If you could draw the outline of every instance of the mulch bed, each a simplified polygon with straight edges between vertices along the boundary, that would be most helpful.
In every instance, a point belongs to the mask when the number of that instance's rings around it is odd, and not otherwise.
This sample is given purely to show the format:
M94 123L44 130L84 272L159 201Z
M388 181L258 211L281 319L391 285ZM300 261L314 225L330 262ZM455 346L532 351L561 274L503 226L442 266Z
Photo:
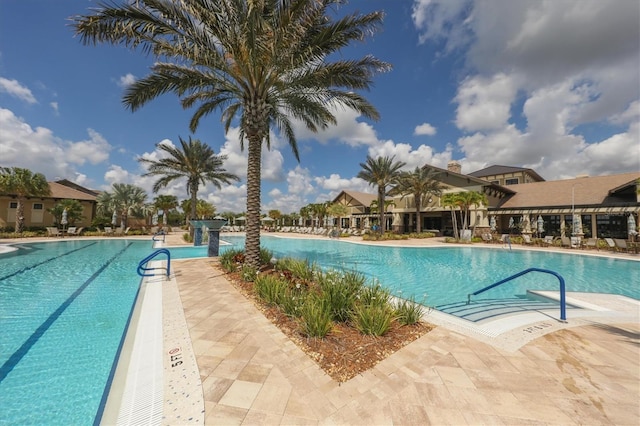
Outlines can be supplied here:
M427 323L421 322L414 325L402 326L394 322L390 330L384 335L379 337L364 335L354 328L341 323L335 324L333 329L324 339L308 338L301 333L297 321L281 312L278 308L267 306L258 299L253 289L253 283L242 280L239 273L226 273L227 278L243 295L253 302L256 307L262 311L264 315L308 355L331 377L338 382L345 382L359 374L368 370L398 350L432 330L434 326Z

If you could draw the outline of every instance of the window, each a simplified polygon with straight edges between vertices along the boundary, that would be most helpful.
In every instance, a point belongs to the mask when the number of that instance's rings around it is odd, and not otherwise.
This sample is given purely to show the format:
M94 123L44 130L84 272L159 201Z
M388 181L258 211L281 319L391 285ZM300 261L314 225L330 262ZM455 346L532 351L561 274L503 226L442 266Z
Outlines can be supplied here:
M505 185L511 185L518 184L519 182L518 178L512 178L510 179L505 179Z
M11 209L17 209L17 202L10 202L9 207Z
M493 184L495 184L499 185L500 183L500 181L498 180L494 180L490 182Z
M43 208L43 204L41 203L34 203L33 205L33 209L36 210L42 210Z

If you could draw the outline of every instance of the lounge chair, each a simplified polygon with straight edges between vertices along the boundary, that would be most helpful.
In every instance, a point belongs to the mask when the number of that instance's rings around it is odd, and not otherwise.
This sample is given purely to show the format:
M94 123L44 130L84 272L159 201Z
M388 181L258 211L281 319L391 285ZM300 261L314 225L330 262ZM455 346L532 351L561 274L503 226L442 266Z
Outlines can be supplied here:
M522 234L523 242L526 245L533 245L533 241L531 240L531 236L526 234Z
M616 246L614 240L611 238L604 238L604 239L607 244L609 250L614 251L616 250Z
M66 234L69 235L75 235L76 233L76 227L69 227L68 229L67 227Z
M614 239L615 249L617 251L624 252L629 252L626 240L622 239Z
M489 233L486 233L482 234L482 240L487 243L492 243L493 241L493 236Z
M598 244L598 240L595 238L588 238L585 244L585 248L589 249L592 248L596 248L598 251L599 249Z
M114 232L112 228L113 227L109 227L105 226L104 229L104 233L108 235L112 235Z
M546 236L545 236L543 240L543 244L544 244L547 246L553 245L554 241L554 236L550 235Z
M565 236L561 236L561 245L562 247L575 248L575 246L571 239L571 238Z
M47 232L49 237L59 236L61 235L59 229L56 227L47 227Z

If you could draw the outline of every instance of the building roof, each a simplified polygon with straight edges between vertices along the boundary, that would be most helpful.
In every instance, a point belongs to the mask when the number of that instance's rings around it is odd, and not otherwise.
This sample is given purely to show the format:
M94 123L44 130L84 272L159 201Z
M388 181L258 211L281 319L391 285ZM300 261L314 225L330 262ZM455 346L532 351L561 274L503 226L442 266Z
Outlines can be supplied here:
M370 206L372 201L377 200L377 195L375 194L366 193L348 190L343 190L332 202L337 202L343 196L347 202L347 204L352 206L357 205L361 205L366 207Z
M532 169L528 168L517 167L498 165L493 165L486 168L470 173L469 172L469 176L480 178L491 176L507 174L512 173L517 173L524 172L532 176L535 180L540 181L546 181L539 174Z
M440 174L440 177L435 177L439 180L444 183L456 186L455 182L449 182L447 178L452 177L458 178L458 182L461 180L471 184L483 186L487 191L492 190L497 193L501 193L506 195L515 193L514 192L511 185L507 187L492 183L488 181L471 175L458 173L447 169L444 169L431 165L426 164L423 168L429 168Z
M62 179L55 182L60 184L85 193L96 196L101 192L99 191L93 190L82 186L70 181L66 179Z
M46 198L63 199L75 199L79 201L96 201L96 195L92 195L86 192L77 190L66 185L61 184L57 182L48 182L51 191L51 195Z
M613 191L625 187L640 179L640 171L622 174L605 176L583 177L572 179L553 181L547 181L512 185L508 188L515 190L515 194L507 198L498 206L501 209L553 207L562 206L595 206L599 205L612 206L632 205L640 208L640 204L635 197L620 198Z

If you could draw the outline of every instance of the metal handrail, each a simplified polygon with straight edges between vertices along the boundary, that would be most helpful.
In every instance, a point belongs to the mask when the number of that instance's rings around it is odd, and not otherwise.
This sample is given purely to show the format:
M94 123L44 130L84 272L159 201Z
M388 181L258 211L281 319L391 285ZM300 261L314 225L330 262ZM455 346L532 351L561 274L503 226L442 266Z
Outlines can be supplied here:
M167 254L167 261L166 276L170 276L170 264L171 258L169 250L165 249L159 249L154 252L142 260L138 265L137 272L140 276L144 277L155 276L155 274L147 274L144 272L159 269L165 269L163 268L146 268L145 265L151 260L160 254Z
M549 270L538 268L529 268L495 283L477 291L473 293L468 294L467 304L471 303L471 296L475 296L486 291L519 277L526 274L530 272L540 272L549 274L553 275L558 278L560 285L560 311L561 309L560 317L562 321L566 321L566 306L565 285L565 281L563 277L556 272Z
M161 235L162 237L162 242L165 242L165 234L164 230L161 230L157 232L152 236L152 240L155 241L159 241L156 238L156 236Z

